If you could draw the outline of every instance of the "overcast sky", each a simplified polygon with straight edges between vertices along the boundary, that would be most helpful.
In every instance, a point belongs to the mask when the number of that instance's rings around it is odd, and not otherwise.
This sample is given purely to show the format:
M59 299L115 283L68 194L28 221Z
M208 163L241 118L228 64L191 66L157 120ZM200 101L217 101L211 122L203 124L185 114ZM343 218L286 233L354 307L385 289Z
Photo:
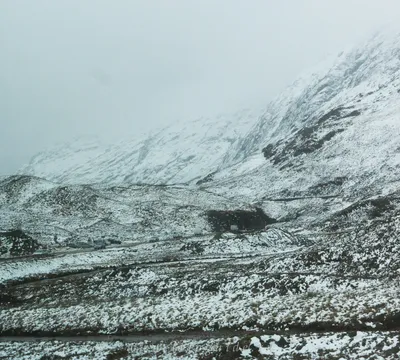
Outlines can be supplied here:
M110 141L179 120L234 111L243 108L262 108L303 70L314 65L329 54L334 54L382 24L392 20L400 14L398 0L169 0L0 0L0 174L12 173L19 168L37 152L58 143L86 134L94 134Z

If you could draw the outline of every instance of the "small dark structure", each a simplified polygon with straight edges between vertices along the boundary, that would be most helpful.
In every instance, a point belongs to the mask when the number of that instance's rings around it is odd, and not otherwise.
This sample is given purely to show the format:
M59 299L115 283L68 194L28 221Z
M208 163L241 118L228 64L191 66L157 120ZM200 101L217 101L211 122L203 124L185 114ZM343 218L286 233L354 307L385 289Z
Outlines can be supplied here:
M209 223L215 232L224 232L231 231L231 227L236 228L240 231L263 230L267 225L278 222L277 220L267 216L261 208L255 208L255 211L243 210L211 210L207 211L207 218Z

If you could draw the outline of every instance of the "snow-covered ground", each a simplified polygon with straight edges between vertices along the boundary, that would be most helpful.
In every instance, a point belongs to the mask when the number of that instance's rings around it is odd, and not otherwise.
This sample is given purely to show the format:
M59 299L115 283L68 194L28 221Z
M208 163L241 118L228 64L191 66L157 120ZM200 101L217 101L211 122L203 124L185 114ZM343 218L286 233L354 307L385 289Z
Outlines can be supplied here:
M46 177L50 180L28 175L0 178L0 334L16 335L126 334L143 332L249 330L264 332L250 338L242 337L234 356L290 358L398 358L400 247L398 236L400 229L400 126L400 34L393 32L378 35L301 78L259 113L246 112L168 127L143 138L107 146L87 140L37 155L22 172ZM62 358L111 358L140 356L154 359L154 344L146 344L148 356L139 349L144 344L47 342L25 344L0 342L0 351L12 358L34 358L39 351L50 352ZM198 358L199 354L221 358L212 348L217 340L192 339L179 342L186 349L175 351L171 347L157 356L165 358Z
M147 342L128 343L119 341L111 342L96 342L92 341L80 342L45 341L27 342L0 342L0 356L10 356L16 360L39 360L48 355L60 359L89 360L93 359L106 360L115 358L153 360L151 359L218 359L224 356L237 359L257 359L261 358L286 359L327 359L331 358L360 360L373 359L398 359L400 355L399 338L399 332L358 332L349 333L300 334L284 336L276 335L263 335L251 336L245 339L231 338L188 340L177 340L157 343Z

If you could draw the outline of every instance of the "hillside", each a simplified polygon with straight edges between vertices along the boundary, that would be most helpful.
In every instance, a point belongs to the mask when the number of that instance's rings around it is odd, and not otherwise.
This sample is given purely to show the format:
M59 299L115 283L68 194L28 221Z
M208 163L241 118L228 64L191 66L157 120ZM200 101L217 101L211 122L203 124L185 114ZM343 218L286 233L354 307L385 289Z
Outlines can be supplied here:
M0 348L6 354L57 354L60 359L94 357L107 359L134 358L236 359L245 358L315 359L368 358L398 359L400 355L399 301L400 247L398 239L400 220L400 33L389 29L303 75L260 113L241 112L231 116L172 125L144 138L107 146L92 141L78 142L36 155L20 175L0 179L0 333L5 339Z
M377 35L369 41L343 53L337 58L322 64L314 71L306 73L261 112L242 111L236 114L175 124L144 137L109 146L86 140L36 155L21 172L65 183L95 183L118 184L122 182L159 184L192 183L211 174L228 182L236 181L235 175L247 174L256 171L253 182L268 180L277 190L290 188L305 189L299 180L304 178L308 184L332 180L336 177L358 178L373 175L369 182L375 181L378 188L396 178L398 160L398 135L397 118L400 95L400 61L398 55L400 40L398 32L389 31ZM278 177L291 179L289 183L280 184ZM271 178L265 179L263 172Z
M33 175L64 183L90 183L99 182L108 184L131 183L164 184L185 183L199 180L201 177L228 165L223 159L233 146L246 134L249 129L257 120L257 116L249 110L244 110L231 115L221 115L214 118L202 118L189 122L178 122L153 132L143 137L135 137L117 144L107 145L101 143L94 139L78 139L74 142L37 154L21 172L25 174Z

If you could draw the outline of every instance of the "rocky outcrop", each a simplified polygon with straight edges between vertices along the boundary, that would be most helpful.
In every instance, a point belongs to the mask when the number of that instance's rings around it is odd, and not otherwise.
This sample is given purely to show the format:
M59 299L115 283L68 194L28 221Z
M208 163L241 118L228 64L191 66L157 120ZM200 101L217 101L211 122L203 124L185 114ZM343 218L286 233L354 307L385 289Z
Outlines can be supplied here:
M207 217L208 221L212 228L216 232L224 232L233 230L243 230L247 231L258 230L264 229L267 225L275 223L277 219L274 219L266 215L262 209L257 208L253 211L241 210L231 210L227 211L219 210L211 210L207 211Z
M4 232L0 232L0 256L4 256L8 255L15 256L20 256L33 254L39 247L39 243L20 229L17 229Z

